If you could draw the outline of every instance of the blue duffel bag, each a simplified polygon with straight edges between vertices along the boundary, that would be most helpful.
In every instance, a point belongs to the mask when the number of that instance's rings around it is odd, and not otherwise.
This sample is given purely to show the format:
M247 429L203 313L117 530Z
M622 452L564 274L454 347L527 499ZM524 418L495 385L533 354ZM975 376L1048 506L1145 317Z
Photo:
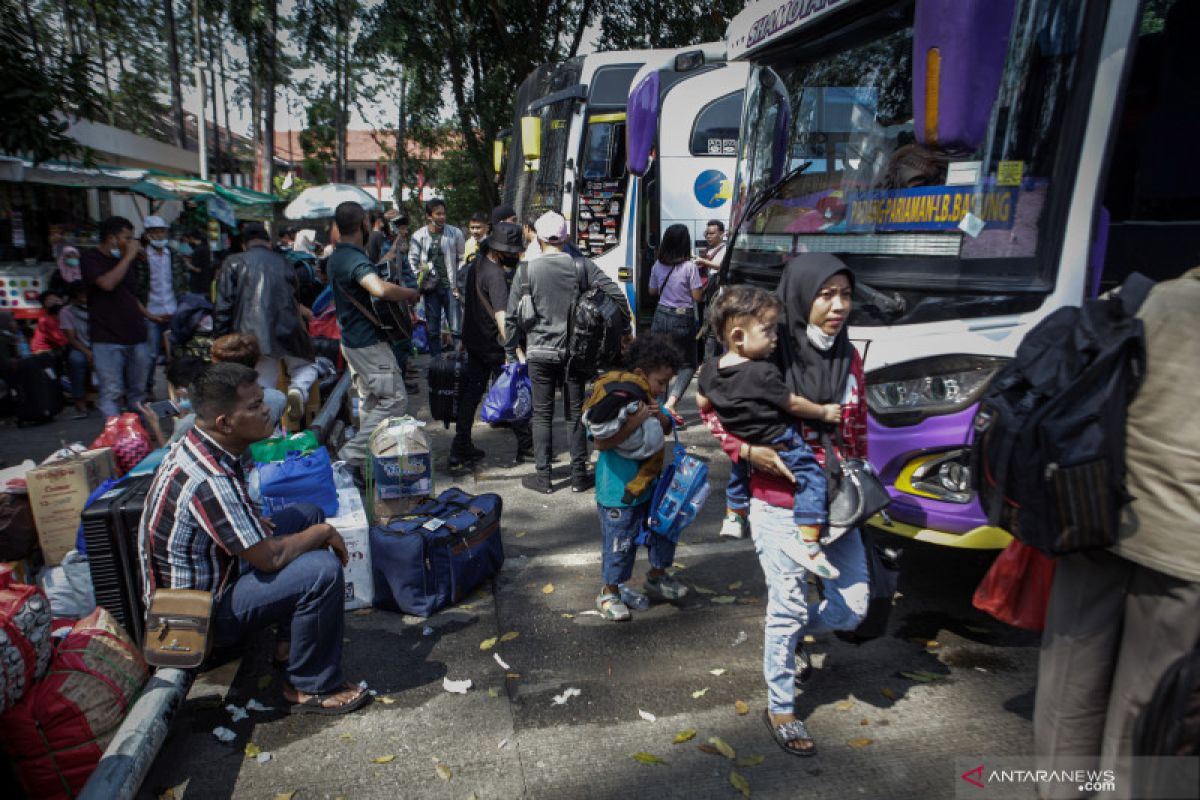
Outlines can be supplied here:
M460 602L479 585L500 570L504 560L500 523L503 501L497 494L470 495L457 488L451 488L416 507L408 514L395 517L386 524L373 526L369 532L376 606L426 618L448 605Z
M266 463L258 465L259 487L264 514L268 516L297 503L311 503L320 507L327 517L336 517L338 513L338 498L328 451L322 446L309 453L290 452L284 461Z

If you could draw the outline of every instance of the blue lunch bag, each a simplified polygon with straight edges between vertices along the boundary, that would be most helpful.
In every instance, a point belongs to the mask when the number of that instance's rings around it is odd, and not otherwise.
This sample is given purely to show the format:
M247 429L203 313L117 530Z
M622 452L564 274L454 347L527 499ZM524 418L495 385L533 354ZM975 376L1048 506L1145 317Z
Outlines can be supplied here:
M338 516L338 498L328 451L322 446L309 453L289 453L285 461L265 463L258 466L260 495L264 514L268 516L297 503L311 503L319 506L326 516L331 518Z
M416 507L408 514L395 517L386 524L371 526L370 544L375 590L375 606L426 618L448 605L460 602L479 585L500 570L504 560L500 523L503 501L497 494L470 495L457 488L451 488Z
M676 543L682 531L694 521L709 495L708 465L696 457L689 455L680 443L676 430L673 459L660 476L651 501L646 523L646 532L664 537ZM644 544L648 537L644 534L638 537L638 544Z

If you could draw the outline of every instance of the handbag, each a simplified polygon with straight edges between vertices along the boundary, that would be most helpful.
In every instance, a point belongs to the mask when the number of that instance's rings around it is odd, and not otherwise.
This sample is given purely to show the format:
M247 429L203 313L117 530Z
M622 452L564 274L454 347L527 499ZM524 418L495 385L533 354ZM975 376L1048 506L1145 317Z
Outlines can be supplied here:
M821 434L826 456L825 470L828 482L829 510L829 538L823 542L835 540L844 531L859 527L877 513L884 512L891 502L890 496L871 464L864 459L856 458L842 459L827 434ZM843 444L839 425L837 433L837 446Z
M516 310L515 323L522 332L529 333L537 323L537 314L533 304L528 274L529 266L528 262L523 261L519 264L515 278L521 295Z
M651 500L644 531L637 537L637 544L645 544L648 532L677 542L683 530L694 521L709 495L708 466L698 458L687 454L686 449L679 443L678 430L674 430L675 441L672 461L661 474Z
M147 663L156 667L197 668L204 662L212 647L211 634L214 597L214 592L200 590L163 588L155 590L146 613L143 655ZM233 570L232 566L221 583L223 588Z
M338 516L338 502L329 453L325 448L318 448L310 453L289 453L285 461L262 464L258 467L259 490L264 513L268 516L297 503L305 502L317 504L328 518Z
M480 419L486 423L516 422L532 419L532 386L526 364L514 363L504 365L499 376L492 384L482 404Z
M1043 631L1055 570L1055 559L1015 538L993 563L977 588L972 602L975 607L1012 626L1033 631Z

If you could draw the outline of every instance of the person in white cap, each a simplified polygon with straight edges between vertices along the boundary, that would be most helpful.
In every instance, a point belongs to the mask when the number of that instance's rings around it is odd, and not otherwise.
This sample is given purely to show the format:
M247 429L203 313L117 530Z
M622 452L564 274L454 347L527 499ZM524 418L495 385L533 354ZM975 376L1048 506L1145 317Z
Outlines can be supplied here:
M580 420L587 376L567 370L566 355L569 315L580 290L575 261L582 263L588 286L598 286L628 312L628 305L622 290L589 259L569 255L563 251L569 240L568 224L558 212L548 211L536 220L534 227L540 250L538 257L521 265L514 279L506 314L509 343L506 347L509 357L518 357L516 321L524 315L519 311L523 300L532 305L534 321L524 332L526 339L525 355L533 390L532 431L536 473L522 480L524 487L543 493L552 493L551 471L552 443L551 431L557 388L562 385L566 400L565 411L571 455L571 489L576 492L587 491L595 482L589 471L586 432Z
M147 365L146 394L152 396L155 380L156 365L160 354L165 355L163 337L172 314L177 310L177 297L189 290L189 272L183 258L169 243L169 226L161 216L151 215L143 220L145 246L135 268L139 297L145 307L147 335L145 357Z

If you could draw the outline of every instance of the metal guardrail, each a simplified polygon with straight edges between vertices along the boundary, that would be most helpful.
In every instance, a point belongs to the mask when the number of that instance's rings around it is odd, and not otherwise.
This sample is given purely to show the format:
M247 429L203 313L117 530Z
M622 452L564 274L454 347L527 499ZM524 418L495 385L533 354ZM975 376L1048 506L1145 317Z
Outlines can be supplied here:
M186 697L195 676L195 671L161 667L150 677L143 692L128 713L79 796L79 800L132 800L137 794L169 731L171 723ZM320 442L324 443L337 422L350 387L351 377L348 369L340 378L310 426Z

